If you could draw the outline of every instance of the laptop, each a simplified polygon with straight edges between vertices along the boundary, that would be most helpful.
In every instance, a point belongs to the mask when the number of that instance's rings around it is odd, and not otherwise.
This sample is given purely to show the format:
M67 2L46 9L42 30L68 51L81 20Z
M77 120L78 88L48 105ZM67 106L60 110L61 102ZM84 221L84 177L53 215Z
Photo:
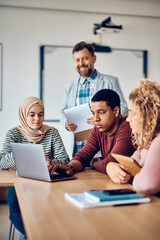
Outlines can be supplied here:
M57 173L49 174L49 173L44 153L42 145L38 144L29 144L15 143L11 143L11 147L13 155L13 158L15 162L17 173L18 175L22 177L34 179L51 182L54 181L59 181L76 179L76 177L75 176L71 176L61 175Z

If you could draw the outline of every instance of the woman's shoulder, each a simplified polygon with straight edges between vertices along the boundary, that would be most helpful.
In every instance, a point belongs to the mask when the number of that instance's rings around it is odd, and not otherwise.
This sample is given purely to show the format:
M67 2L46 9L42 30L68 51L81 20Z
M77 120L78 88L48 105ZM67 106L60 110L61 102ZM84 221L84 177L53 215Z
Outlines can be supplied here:
M14 128L9 129L6 134L5 139L5 141L9 141L8 142L12 141L15 142L13 141L17 142L18 141L19 143L20 139L22 139L23 136L22 135L18 129L17 127L12 127Z
M45 133L48 134L55 134L60 132L57 130L58 129L52 126L50 126L50 129Z
M7 131L7 134L10 135L15 135L20 133L20 132L17 127L13 127Z
M159 135L155 137L152 141L151 145L157 145L157 143L159 147L160 145L160 135Z
M24 136L22 134L17 127L12 127L14 128L9 129L6 135L8 136L19 137L17 138Z

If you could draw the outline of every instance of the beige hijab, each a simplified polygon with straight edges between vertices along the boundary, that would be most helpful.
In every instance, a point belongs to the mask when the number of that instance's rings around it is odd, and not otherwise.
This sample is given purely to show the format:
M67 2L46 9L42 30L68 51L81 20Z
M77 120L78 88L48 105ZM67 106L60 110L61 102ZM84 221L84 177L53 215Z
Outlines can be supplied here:
M41 141L44 138L45 134L51 127L47 125L42 124L42 126L39 130L35 130L29 127L26 121L29 111L33 105L38 104L42 107L43 111L44 110L44 106L41 100L35 97L26 97L19 106L19 116L20 124L17 128L22 134L23 136L31 142L37 143Z

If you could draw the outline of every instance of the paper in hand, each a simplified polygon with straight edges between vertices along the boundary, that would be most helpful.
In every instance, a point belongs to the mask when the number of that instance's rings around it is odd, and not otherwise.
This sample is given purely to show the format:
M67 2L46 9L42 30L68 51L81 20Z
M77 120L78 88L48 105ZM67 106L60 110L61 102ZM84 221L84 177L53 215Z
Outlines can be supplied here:
M84 104L77 106L64 110L64 113L67 119L70 123L73 123L77 125L77 129L73 132L76 133L91 129L93 128L93 125L89 124L86 122L87 118L92 117L92 114L88 103L87 103L85 104Z

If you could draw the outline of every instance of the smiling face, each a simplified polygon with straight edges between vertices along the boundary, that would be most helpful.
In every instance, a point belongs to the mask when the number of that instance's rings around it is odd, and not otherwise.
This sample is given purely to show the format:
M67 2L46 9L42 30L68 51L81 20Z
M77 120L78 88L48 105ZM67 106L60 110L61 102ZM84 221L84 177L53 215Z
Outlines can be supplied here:
M87 48L85 48L79 51L74 52L73 57L74 55L74 61L75 67L78 72L83 78L87 78L91 76L94 72L95 71L94 66L95 61L96 63L96 56L94 55L92 56L90 52L89 52Z
M32 106L29 111L26 121L29 127L35 130L37 130L41 128L44 120L44 111L42 107L38 104L36 104Z
M116 107L112 110L110 106L107 105L105 101L98 101L96 102L92 102L91 105L91 110L93 114L95 123L95 125L99 130L101 132L106 132L111 135L112 134L117 130L119 122L119 108L118 106Z
M139 124L140 126L140 115L137 107L131 99L129 102L129 113L127 118L126 121L128 121L132 130L133 135L134 134L138 134L140 129Z

